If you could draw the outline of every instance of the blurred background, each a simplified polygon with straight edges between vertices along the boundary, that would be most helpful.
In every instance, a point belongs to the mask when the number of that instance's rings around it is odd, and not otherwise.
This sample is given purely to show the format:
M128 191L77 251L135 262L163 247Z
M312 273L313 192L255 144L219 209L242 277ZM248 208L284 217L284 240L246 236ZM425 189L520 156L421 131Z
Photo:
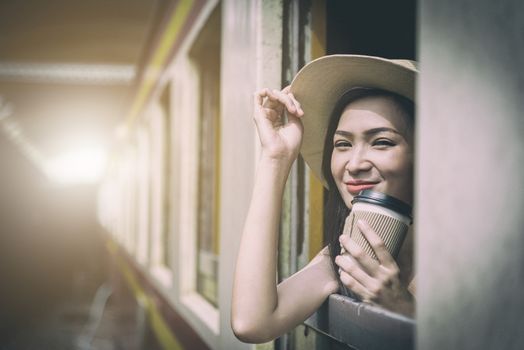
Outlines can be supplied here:
M142 53L153 28L153 20L163 1L145 0L77 1L1 0L0 5L0 231L0 334L5 346L19 331L39 321L66 301L81 298L90 301L96 289L105 279L107 272L107 260L96 217L96 191L119 121L126 110L126 103L132 93ZM83 310L76 321L80 326L87 315Z

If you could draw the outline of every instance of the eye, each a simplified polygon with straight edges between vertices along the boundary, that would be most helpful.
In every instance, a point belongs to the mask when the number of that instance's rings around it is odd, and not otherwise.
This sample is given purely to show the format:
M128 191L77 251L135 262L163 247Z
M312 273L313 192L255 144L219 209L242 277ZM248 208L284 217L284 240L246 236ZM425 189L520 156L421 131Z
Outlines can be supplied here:
M380 138L373 141L372 145L377 147L382 148L392 147L396 145L397 144L388 139L384 138Z
M337 140L336 142L335 140L334 146L335 148L340 149L352 147L352 145L349 141L345 140Z

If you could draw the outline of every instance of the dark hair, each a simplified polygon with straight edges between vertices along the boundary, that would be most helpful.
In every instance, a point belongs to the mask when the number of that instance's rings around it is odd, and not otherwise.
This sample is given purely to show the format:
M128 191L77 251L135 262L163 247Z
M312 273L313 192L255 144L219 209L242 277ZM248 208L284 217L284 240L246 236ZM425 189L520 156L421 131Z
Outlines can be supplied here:
M391 97L403 111L407 118L408 126L410 129L414 129L414 103L407 98L389 91L375 88L367 88L360 87L349 90L340 97L331 114L324 142L322 162L322 174L327 183L328 187L323 220L325 244L327 243L333 268L338 280L340 293L346 295L350 294L340 280L338 272L338 267L335 263L335 258L339 255L341 250L338 238L343 230L346 217L349 215L350 210L345 204L338 190L331 172L331 160L333 149L333 137L338 126L339 120L345 108L351 103L357 100L367 97Z

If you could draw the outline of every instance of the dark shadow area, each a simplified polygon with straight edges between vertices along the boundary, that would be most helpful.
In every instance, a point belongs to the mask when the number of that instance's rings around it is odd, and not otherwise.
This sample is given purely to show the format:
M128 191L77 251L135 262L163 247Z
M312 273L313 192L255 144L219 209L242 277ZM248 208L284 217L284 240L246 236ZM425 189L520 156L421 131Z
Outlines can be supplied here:
M327 18L327 54L335 54L340 53L379 56L387 58L401 58L415 60L416 56L415 40L416 32L416 0L387 1L383 0L359 1L355 0L331 0L326 2Z

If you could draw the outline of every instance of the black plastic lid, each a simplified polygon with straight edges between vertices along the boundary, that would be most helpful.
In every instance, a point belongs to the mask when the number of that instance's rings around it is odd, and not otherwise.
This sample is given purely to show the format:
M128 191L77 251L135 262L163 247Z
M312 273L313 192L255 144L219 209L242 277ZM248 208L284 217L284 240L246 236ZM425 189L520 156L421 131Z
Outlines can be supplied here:
M368 189L369 190L364 190L354 197L351 203L354 204L360 202L374 204L379 205L399 213L412 219L412 206L392 196L379 192Z

